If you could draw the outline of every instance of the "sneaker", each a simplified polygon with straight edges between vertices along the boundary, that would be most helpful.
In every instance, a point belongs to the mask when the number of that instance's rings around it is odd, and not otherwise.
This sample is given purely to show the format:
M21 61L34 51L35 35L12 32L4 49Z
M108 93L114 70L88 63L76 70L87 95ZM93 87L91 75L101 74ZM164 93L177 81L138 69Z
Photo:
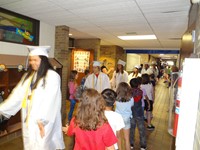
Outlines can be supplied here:
M146 147L142 147L141 145L141 150L146 150L147 148Z
M152 125L149 126L148 124L147 129L148 130L154 130L156 128Z
M131 145L131 150L135 149L134 148L134 145L132 143Z

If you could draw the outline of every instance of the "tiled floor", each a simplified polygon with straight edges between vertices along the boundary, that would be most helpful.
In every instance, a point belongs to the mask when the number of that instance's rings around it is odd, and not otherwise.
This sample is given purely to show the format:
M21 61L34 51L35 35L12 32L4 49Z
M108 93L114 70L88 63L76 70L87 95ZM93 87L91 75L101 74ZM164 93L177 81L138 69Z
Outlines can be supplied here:
M155 126L155 130L153 131L148 131L146 132L147 136L147 146L148 150L174 150L174 139L168 132L168 110L169 100L168 89L161 80L156 87L156 95L154 107L153 116L154 116L152 122ZM22 138L18 138L6 143L0 145L0 150L21 150L23 149ZM65 136L64 137L66 146L66 150L72 150L73 144L73 138ZM139 141L138 134L137 134L135 139L136 139L135 144L136 146L134 150L139 150ZM67 108L69 108L69 103L67 100Z

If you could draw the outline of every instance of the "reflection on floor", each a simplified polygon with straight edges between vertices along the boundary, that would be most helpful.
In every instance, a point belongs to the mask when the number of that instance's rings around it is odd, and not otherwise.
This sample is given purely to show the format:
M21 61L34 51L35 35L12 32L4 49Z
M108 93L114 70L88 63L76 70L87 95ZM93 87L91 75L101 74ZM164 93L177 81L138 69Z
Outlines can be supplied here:
M153 118L152 123L155 127L155 131L146 131L147 137L147 149L150 150L174 150L174 139L168 132L168 112L169 100L168 89L161 80L157 85L156 88L156 96L154 105ZM18 138L6 143L0 145L0 150L21 150L23 149L22 138ZM66 146L66 150L72 150L73 148L74 139L70 137L68 137L64 135L65 144ZM139 139L138 134L137 132L135 139L135 144L136 146L134 150L139 150ZM69 101L67 101L67 110L69 110Z

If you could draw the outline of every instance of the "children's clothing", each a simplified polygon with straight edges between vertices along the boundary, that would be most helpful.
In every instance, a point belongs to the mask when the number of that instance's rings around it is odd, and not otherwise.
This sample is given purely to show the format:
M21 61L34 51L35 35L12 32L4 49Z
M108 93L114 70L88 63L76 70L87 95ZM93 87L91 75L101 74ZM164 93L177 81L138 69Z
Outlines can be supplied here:
M109 123L105 123L100 127L96 130L89 130L91 131L86 130L82 130L78 125L76 127L74 120L75 122L75 118L72 118L72 119L69 126L67 134L68 136L72 136L75 135L75 143L74 150L105 150L107 146L108 148L116 143L117 143L117 139Z
M129 101L125 102L116 101L116 108L115 112L119 113L119 115L120 113L124 121L125 125L124 129L130 129L130 120L132 116L132 113L131 108L134 104L134 101L132 97Z
M130 137L130 141L131 145L134 145L134 140L136 124L137 124L138 130L139 130L140 140L140 146L142 147L146 147L146 138L144 122L143 111L142 105L142 101L143 93L141 89L137 88L133 88L132 92L134 100L134 106L132 108L132 116L133 116L131 120L131 124Z
M120 114L113 111L109 111L105 110L105 115L108 120L109 123L115 135L116 135L116 132L121 130L121 129L125 127L125 126L122 116ZM116 143L114 146L116 150L118 149L118 145Z

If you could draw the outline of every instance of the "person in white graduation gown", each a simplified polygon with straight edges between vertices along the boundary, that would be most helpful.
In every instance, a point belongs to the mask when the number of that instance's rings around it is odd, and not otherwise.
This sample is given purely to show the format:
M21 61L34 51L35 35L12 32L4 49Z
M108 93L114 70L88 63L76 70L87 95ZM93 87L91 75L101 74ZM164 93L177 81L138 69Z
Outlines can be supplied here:
M141 74L146 74L150 75L154 73L153 72L149 65L150 64L146 62L145 61L144 66L141 71Z
M106 73L101 72L101 67L100 69L101 63L98 61L94 61L93 64L93 73L89 75L86 79L84 86L86 88L91 88L96 89L100 94L104 89L108 88L112 88L110 86L109 78Z
M61 102L60 77L53 69L51 65L48 60L48 51L50 48L50 46L29 46L29 65L27 73L25 73L20 81L9 96L0 106L0 114L8 118L15 115L21 108L21 116L22 128L23 136L24 150L48 150L65 149L63 138L61 119Z
M114 71L112 78L110 81L112 89L116 91L117 88L119 83L124 82L128 83L128 74L125 70L125 68L124 70L125 66L126 62L125 62L120 59L119 59L117 64L117 68L116 71Z

